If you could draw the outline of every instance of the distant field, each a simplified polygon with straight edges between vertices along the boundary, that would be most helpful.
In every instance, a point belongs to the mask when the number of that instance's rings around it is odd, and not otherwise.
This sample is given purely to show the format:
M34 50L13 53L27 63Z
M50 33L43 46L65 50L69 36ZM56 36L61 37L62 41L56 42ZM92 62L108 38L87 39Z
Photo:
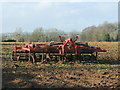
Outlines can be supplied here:
M2 62L3 84L3 88L120 88L120 84L118 82L119 73L118 69L120 66L118 59L119 54L118 53L118 42L89 42L88 44L92 46L98 46L102 48L107 50L107 52L102 52L98 54L98 62L93 62L95 63L89 62L70 63L50 64L42 64L39 62L35 64L33 64L29 62L23 61L25 62L17 61L13 61L10 59L11 55L11 53L13 50L13 44L17 44L18 46L22 46L26 43L20 42L0 42L1 46L2 44L1 51ZM38 43L40 42L36 42L34 44Z

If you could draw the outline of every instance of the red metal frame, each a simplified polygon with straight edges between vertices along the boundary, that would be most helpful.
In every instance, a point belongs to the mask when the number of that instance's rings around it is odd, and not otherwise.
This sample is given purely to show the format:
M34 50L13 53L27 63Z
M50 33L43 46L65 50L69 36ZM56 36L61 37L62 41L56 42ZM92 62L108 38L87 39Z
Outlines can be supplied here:
M61 36L59 36L59 38L62 43L57 45L52 44L54 45L42 44L37 44L33 46L34 45L27 43L29 44L27 44L23 47L16 47L18 46L14 45L14 56L17 57L17 53L16 53L18 48L19 49L20 49L24 51L33 51L37 52L35 51L43 53L44 52L49 53L55 53L56 52L57 53L60 55L70 54L68 53L72 52L70 53L73 54L77 55L82 53L79 49L79 48L83 48L85 50L90 50L94 52L106 52L106 50L103 50L99 47L95 47L91 46L87 47L82 45L79 45L75 43L77 41L78 37L77 35L73 41L72 38L69 38L63 41ZM51 52L50 48L51 49L53 50L54 48L55 52Z

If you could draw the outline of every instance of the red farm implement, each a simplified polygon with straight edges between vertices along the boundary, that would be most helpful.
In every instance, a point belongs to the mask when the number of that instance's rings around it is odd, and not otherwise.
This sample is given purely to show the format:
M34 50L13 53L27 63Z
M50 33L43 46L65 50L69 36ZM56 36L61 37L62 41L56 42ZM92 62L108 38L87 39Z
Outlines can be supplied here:
M88 59L92 61L93 60L97 60L98 51L99 52L106 52L106 50L102 50L100 47L90 46L89 47L88 43L82 44L83 43L78 43L75 41L79 38L78 37L77 35L73 41L72 38L69 38L63 41L61 36L59 36L59 38L61 42L59 43L57 43L53 41L48 44L31 44L31 42L27 43L26 45L22 47L16 47L18 46L14 45L14 51L12 53L12 59L15 60L21 60L19 59L24 60L24 59L27 60L32 60L33 62L38 61L44 62L45 60L45 62L50 61L58 61L67 59L68 60L84 60Z

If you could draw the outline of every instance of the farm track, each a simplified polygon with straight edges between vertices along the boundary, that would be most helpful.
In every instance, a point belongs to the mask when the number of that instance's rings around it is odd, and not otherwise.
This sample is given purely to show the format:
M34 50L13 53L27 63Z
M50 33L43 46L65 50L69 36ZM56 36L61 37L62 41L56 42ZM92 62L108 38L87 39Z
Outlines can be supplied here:
M13 45L5 45L5 42L3 46L2 44L2 49L1 53L2 53L0 57L2 57L2 76L3 82L2 84L3 88L120 88L120 83L118 83L119 75L119 69L118 69L120 65L119 66L118 55L119 57L118 50L118 43L116 42L101 42L103 43L97 42L90 42L89 45L96 46L98 46L104 49L108 50L108 52L103 53L99 53L98 58L98 62L90 62L84 61L80 63L81 62L70 62L72 63L67 62L58 64L57 63L49 64L40 64L40 62L35 63L37 64L32 64L31 62L13 61L10 60L11 51L13 50ZM22 43L18 44L20 45L20 46L24 44Z

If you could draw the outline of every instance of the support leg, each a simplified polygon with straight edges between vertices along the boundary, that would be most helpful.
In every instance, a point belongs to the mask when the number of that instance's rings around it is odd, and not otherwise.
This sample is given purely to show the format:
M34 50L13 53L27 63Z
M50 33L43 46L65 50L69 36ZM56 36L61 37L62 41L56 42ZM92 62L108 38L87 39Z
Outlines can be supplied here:
M44 53L42 53L42 56L41 63L45 62L44 61Z
M97 59L98 55L98 52L96 52L96 61L98 61L98 57Z
M29 55L28 53L29 57L28 62L30 62L31 58L31 52L29 50Z
M32 59L33 63L35 63L36 57L35 52L33 52Z
M98 52L96 52L96 62L99 63L98 60Z

